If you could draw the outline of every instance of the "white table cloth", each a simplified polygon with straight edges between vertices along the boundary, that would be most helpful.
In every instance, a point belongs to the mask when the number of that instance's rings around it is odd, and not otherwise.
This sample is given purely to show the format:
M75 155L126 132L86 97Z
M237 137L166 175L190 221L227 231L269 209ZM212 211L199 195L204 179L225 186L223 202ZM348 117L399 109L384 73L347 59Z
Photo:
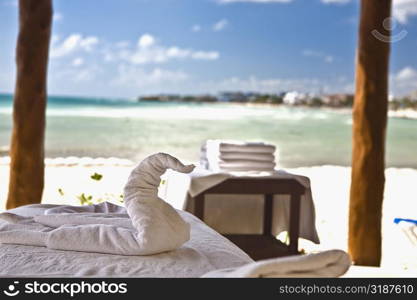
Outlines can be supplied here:
M164 174L162 183L159 192L160 197L178 209L182 209L193 212L193 201L190 201L190 196L193 197L210 188L230 178L241 177L241 178L266 177L271 178L294 179L301 183L306 189L305 194L301 197L300 214L300 231L299 236L318 244L320 242L315 225L315 210L311 190L310 181L308 177L288 173L282 170L278 170L271 173L216 173L200 168L196 168L191 174L184 174L169 170ZM241 234L262 233L263 202L263 195L206 195L205 208L205 222L217 231L223 234ZM275 195L273 201L273 220L272 227L274 236L289 229L290 203L290 195Z

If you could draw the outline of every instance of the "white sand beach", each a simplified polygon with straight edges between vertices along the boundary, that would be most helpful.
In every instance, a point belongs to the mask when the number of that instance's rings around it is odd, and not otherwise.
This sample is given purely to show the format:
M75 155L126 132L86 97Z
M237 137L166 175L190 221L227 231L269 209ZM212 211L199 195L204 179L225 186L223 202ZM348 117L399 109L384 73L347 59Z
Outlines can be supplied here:
M307 176L311 179L312 188L317 217L316 224L321 241L320 246L304 240L299 245L308 252L334 248L347 249L348 204L350 179L350 168L337 166L317 166L304 168L286 169L290 172ZM97 161L102 165L94 165L94 160L84 164L74 164L70 166L63 164L47 164L46 169L45 187L43 199L43 203L60 203L80 205L80 200L76 197L84 193L85 197L93 196L93 201L100 199L110 201L118 201L124 185L133 166L126 163L113 161L103 165L103 161ZM417 273L417 251L407 239L405 235L393 221L394 217L409 218L417 218L417 201L415 191L415 184L417 180L417 169L388 168L386 172L386 183L383 216L383 252L382 267L398 270L408 270ZM0 207L4 210L7 191L9 166L3 163L0 167L0 175L2 179L0 183L0 193L3 197L0 201ZM103 175L101 181L95 181L89 177L95 173Z
M412 109L405 109L401 110L391 110L388 112L388 116L391 117L403 118L408 119L417 119L417 111Z

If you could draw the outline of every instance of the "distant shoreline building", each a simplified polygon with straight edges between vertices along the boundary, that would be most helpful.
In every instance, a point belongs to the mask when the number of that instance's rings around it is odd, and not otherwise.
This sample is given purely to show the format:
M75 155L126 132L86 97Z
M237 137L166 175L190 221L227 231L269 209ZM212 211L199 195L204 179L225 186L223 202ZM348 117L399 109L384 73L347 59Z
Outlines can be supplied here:
M347 93L336 93L332 94L316 95L312 93L304 93L296 91L292 91L277 93L244 92L240 91L226 91L213 95L208 94L194 95L166 94L146 95L138 97L136 101L153 102L172 102L195 103L220 103L265 104L296 106L322 107L321 106L334 108L353 107L354 95ZM407 96L403 97L394 97L391 93L389 97L390 108L395 110L400 109L417 109L417 91L414 91Z

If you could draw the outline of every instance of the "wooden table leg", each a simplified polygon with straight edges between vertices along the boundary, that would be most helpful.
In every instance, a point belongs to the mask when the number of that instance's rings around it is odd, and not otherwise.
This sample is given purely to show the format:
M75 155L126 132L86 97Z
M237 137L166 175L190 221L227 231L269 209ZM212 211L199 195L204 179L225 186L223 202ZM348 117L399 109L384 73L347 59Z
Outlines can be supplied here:
M298 194L293 194L291 195L290 204L290 217L289 240L289 250L291 254L298 254L298 244L300 221L300 205L301 195L297 193Z
M204 221L204 217L205 199L205 194L203 193L201 194L200 194L194 198L194 203L195 207L194 211L194 215L200 219L200 220Z
M268 236L272 235L272 225L273 205L273 195L271 194L268 194L264 195L264 204L263 223L263 235L268 235Z

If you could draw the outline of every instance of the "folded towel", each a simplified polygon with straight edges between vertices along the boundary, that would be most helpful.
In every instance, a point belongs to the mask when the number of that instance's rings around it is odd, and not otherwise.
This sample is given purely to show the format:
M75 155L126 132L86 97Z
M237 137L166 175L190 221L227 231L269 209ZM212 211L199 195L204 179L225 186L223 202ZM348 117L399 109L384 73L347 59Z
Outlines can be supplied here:
M227 162L223 161L213 162L210 164L208 160L204 159L200 159L200 167L215 172L258 172L256 173L263 172L273 172L275 168L276 164L274 162L252 161L244 162L246 161L229 161Z
M207 140L203 148L206 147L206 149L213 147L217 147L220 152L233 152L256 153L267 153L271 154L275 152L276 148L274 145L269 144L262 142L248 142L228 140Z
M264 260L247 264L243 266L235 268L222 269L209 272L201 277L230 278L237 278L243 277L248 278L287 277L338 277L342 275L349 269L351 262L349 255L345 252L341 250L331 250L307 255L300 255Z
M217 152L218 156L217 159L221 161L236 160L244 160L259 161L263 161L274 162L275 160L275 155L271 153L246 152ZM200 159L207 159L207 151L203 146L200 153Z
M67 225L89 225L96 224L109 225L131 229L134 229L131 220L127 214L109 213L105 214L95 213L65 213L61 214L38 215L34 217L34 221L40 224L54 228ZM90 205L85 207L91 207Z
M226 162L222 161L219 161L218 164L221 168L250 168L254 169L263 168L269 168L273 170L275 166L275 163L273 162L249 161L251 160L243 161L245 160L231 160Z
M85 206L87 205L79 206L72 206L70 205L54 207L46 210L44 214L52 214L71 213L84 212L84 213L88 212L95 213L118 213L116 212L126 213L126 211L124 207L108 202L104 202L98 204Z
M253 175L259 174L257 175L265 173L264 175L272 174L274 170L274 169L270 167L266 168L262 168L260 167L256 168L248 167L221 167L218 172L229 173L241 173L243 174L239 174L243 176L247 173L250 174L255 174Z
M60 211L51 209L48 215L32 217L25 217L7 213L0 214L0 243L39 246L44 246L52 249L130 255L149 255L177 249L190 238L190 226L181 217L175 209L157 196L160 177L168 168L181 172L192 172L194 165L185 166L175 158L167 154L160 153L151 156L142 161L132 172L124 189L124 198L126 210L108 203L87 208L88 213L78 213L52 214ZM65 207L61 211L86 211L81 207ZM106 211L117 212L112 214L95 213L95 211Z
M203 145L201 149L200 165L203 167L215 172L250 171L272 171L275 167L275 158L273 154L275 150L275 146L263 143L250 143L235 141L207 140Z
M9 212L5 212L0 214L0 244L18 244L34 246L45 246L48 233L54 228L51 228L35 222L32 217L26 217L18 215Z
M221 153L220 154L219 159L226 162L230 160L244 160L257 161L261 161L274 162L275 160L275 156L271 153L246 152L223 152Z

